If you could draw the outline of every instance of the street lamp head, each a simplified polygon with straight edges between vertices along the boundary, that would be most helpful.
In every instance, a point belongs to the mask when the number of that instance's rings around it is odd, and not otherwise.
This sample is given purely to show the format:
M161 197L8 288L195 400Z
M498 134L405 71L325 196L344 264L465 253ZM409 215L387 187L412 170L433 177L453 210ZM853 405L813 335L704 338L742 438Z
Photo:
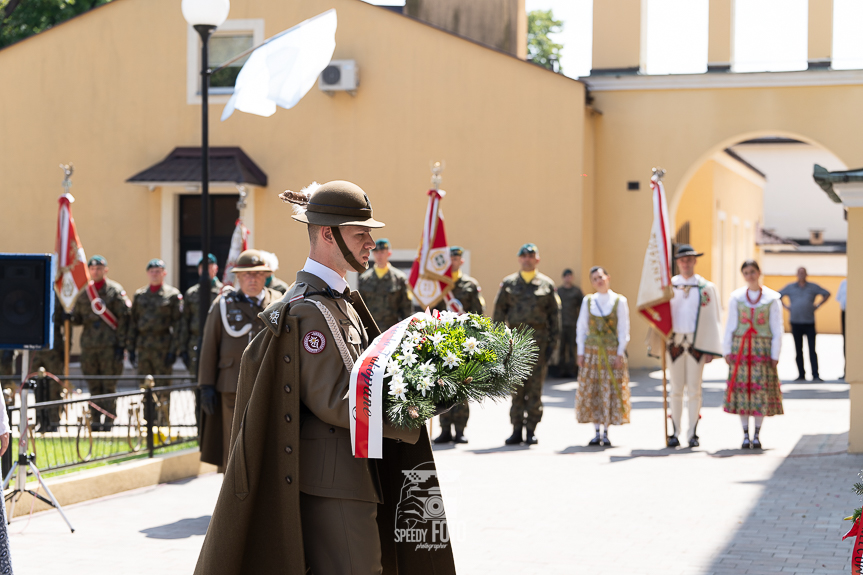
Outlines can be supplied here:
M228 16L230 8L230 0L182 0L182 12L185 19L191 26L210 26L217 27L224 23Z

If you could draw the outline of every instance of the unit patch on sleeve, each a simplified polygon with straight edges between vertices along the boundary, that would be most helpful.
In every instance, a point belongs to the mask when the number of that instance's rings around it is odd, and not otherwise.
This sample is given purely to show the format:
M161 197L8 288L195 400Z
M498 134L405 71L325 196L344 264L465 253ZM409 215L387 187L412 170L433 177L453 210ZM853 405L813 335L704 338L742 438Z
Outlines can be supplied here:
M314 354L320 353L326 348L326 340L324 335L320 331L314 330L316 331L311 331L306 334L303 339L303 345L307 352Z

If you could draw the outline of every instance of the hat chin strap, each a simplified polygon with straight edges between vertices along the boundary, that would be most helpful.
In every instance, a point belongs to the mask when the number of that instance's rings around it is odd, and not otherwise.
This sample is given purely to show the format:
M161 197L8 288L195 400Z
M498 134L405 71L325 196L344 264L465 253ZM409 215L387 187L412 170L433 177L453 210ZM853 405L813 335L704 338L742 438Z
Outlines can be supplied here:
M347 262L353 269L359 273L366 271L367 266L358 262L352 253L348 248L341 234L339 227L335 226L331 226L332 233L340 249L342 254Z

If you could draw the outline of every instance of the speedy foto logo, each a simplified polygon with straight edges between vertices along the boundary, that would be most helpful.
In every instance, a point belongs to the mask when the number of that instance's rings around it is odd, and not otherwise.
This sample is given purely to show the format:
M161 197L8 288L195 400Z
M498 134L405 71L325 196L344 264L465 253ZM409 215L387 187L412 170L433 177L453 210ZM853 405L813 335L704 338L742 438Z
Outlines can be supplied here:
M400 499L396 509L395 542L416 543L416 549L441 549L449 545L450 535L445 515L443 501L436 471L431 463L424 463L410 470L402 470L405 477L400 493Z

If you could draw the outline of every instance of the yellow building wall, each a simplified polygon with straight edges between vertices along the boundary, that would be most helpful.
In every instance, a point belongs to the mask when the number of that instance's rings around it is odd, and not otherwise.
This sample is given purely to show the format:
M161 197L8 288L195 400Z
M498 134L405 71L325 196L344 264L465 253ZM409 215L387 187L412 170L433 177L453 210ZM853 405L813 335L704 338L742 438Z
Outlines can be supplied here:
M835 296L838 292L839 285L844 278L835 276L808 276L808 281L819 285L831 293L831 297L824 306L815 312L816 326L817 333L830 334L841 334L841 310ZM762 279L764 285L777 291L789 284L797 281L796 276L765 275ZM784 312L786 332L790 332L789 311ZM786 297L785 303L789 302Z
M334 6L339 18L334 58L357 60L362 82L355 97L341 92L330 98L315 87L296 107L265 118L237 112L225 122L218 121L224 104L211 105L210 130L212 146L240 146L269 176L269 187L254 191L255 247L275 252L282 263L279 275L289 282L308 254L305 228L290 219L290 209L276 197L285 188L297 190L314 180L348 179L361 185L372 198L376 218L389 224L376 235L388 237L395 248L416 248L427 198L430 160L444 159L443 188L449 192L443 204L449 241L471 250L472 274L483 284L490 303L501 278L517 269L517 248L527 241L540 245L543 272L557 279L565 267L582 270L581 243L591 214L583 211L584 84L359 0L235 0L231 7L230 19L264 18L267 37ZM128 177L163 159L175 146L200 146L200 107L187 103L186 80L187 27L176 0L118 0L1 51L0 74L6 87L0 112L0 244L2 251L53 252L62 162L75 162L73 213L87 254L105 254L113 277L131 291L146 283L144 264L162 250L162 191L124 183Z

